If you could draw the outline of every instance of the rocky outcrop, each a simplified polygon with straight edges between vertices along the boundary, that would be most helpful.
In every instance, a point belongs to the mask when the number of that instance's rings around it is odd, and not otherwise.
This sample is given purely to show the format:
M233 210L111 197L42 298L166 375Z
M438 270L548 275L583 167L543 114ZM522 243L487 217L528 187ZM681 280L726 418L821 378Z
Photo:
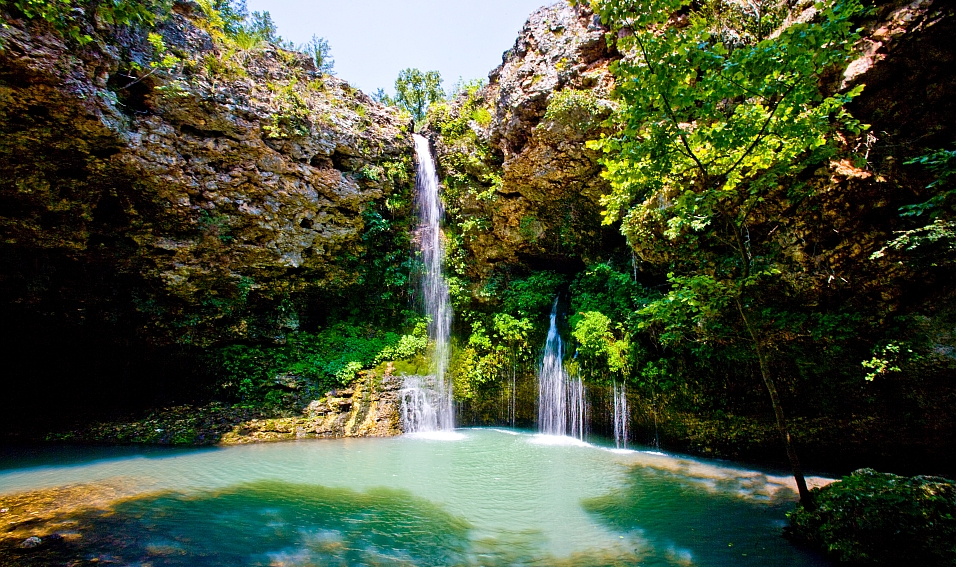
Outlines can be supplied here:
M401 378L386 375L378 384L373 381L358 382L351 388L336 392L321 400L315 400L306 409L302 417L252 420L237 426L220 439L221 444L241 444L253 442L288 440L293 439L353 437L387 437L401 434L399 415L399 403L398 392L401 387Z
M304 409L232 406L215 403L204 407L180 406L154 411L142 417L97 423L46 435L46 440L71 443L177 445L230 445L302 439L356 437L387 437L401 434L399 413L402 378L390 375L378 376L371 372L363 372L363 377L348 388L330 391L323 397L306 404Z
M137 324L151 340L199 344L269 335L296 323L293 316L278 314L276 306L293 292L333 285L343 287L358 279L356 264L369 250L364 237L367 215L384 208L385 199L410 192L413 151L408 127L395 110L378 104L343 81L320 73L308 56L263 44L243 47L224 43L195 3L180 2L149 38L149 30L110 26L92 17L83 22L94 41L82 47L45 25L5 14L0 34L0 285L6 303L74 313L74 318L137 318Z
M594 260L622 241L619 236L600 227L600 199L609 189L600 175L599 153L586 147L585 142L599 137L610 108L608 97L614 82L607 65L616 57L607 47L606 30L587 8L560 3L536 11L526 23L514 47L504 54L502 65L490 73L488 85L475 92L463 92L449 107L436 109L431 115L439 166L445 177L450 210L462 231L462 244L470 259L468 275L477 278L487 277L497 266L518 264L537 269L571 270L580 267L581 259Z

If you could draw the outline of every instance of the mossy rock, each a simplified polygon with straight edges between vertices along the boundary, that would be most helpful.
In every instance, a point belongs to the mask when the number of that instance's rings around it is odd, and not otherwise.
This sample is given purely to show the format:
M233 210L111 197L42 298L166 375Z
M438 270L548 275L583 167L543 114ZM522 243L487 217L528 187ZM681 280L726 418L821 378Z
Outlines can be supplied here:
M789 515L790 526L785 530L789 538L821 548L838 560L852 564L869 565L910 565L933 566L956 565L956 482L945 478L924 476L906 477L877 472L871 469L861 469L835 483L811 491L817 508L812 511L800 506Z

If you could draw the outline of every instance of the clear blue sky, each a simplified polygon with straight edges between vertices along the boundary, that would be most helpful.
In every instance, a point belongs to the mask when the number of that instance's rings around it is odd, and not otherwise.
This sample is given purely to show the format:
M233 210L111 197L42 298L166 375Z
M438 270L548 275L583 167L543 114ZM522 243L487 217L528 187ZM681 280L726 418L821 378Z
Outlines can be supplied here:
M403 68L416 67L424 71L435 70L441 72L446 90L450 90L460 77L466 79L487 78L487 74L500 63L502 53L513 46L519 32L530 14L541 6L553 4L556 0L246 0L250 11L270 11L281 36L298 44L307 42L314 34L328 40L335 63L334 70L336 75L371 95L380 87L392 94L395 78Z

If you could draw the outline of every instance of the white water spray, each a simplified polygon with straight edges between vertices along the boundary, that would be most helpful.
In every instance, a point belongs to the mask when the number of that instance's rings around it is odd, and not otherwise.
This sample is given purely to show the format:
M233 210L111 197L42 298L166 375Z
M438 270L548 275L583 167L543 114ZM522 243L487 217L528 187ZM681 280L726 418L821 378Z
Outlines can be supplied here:
M538 375L539 388L538 411L538 427L540 432L549 435L569 435L584 440L586 419L585 389L580 376L570 379L563 365L564 346L557 328L558 299L555 299L550 316L550 326Z
M625 384L614 382L612 387L613 391L613 428L616 447L619 449L627 447L628 439L628 427L629 415Z
M450 431L454 429L454 414L451 382L445 380L450 356L450 332L452 315L448 285L443 273L445 248L440 225L444 213L440 197L440 187L428 140L419 135L414 135L417 163L416 188L416 208L419 220L415 240L424 265L424 273L422 279L422 291L425 315L429 318L428 333L433 350L432 363L433 377L406 377L402 391L402 424L407 433L438 431Z

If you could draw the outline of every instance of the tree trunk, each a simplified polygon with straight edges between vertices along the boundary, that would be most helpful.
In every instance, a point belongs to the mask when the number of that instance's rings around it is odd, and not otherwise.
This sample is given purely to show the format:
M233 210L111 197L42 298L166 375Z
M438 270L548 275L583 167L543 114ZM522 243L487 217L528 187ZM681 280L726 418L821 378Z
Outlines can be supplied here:
M777 429L785 446L793 475L796 482L801 504L808 510L813 510L815 507L800 464L790 436L781 402L766 359L758 339L745 313L739 298L736 303L746 327L752 338L755 350L758 358L761 374L770 397L776 420Z

